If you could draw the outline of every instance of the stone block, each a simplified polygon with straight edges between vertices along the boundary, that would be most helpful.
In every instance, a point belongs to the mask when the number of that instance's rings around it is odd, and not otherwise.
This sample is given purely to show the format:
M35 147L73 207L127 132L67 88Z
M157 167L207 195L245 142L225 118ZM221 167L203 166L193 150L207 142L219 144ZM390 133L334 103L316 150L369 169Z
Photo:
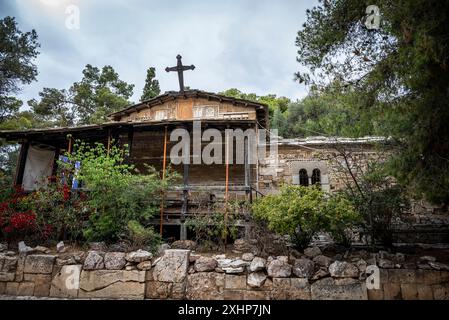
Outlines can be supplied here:
M108 286L97 290L91 291L86 291L80 288L78 296L80 298L93 298L122 299L144 299L145 295L145 283L139 282L129 281L131 282L115 282Z
M18 292L19 284L18 282L7 282L5 292L6 295L9 295L16 296Z
M6 288L6 282L0 282L0 295L1 295L5 294Z
M311 286L311 298L314 300L368 300L367 290L365 284L365 283L358 281L354 279L342 279L346 281L337 282L332 278L325 278L315 282Z
M89 292L99 290L107 287L114 284L119 283L135 282L140 283L145 283L145 272L135 270L131 271L119 270L103 270L87 271L83 270L81 273L80 282L80 289Z
M23 280L24 268L25 264L26 256L25 254L21 254L18 259L16 267L15 280L15 281L19 282Z
M13 272L2 272L4 271L0 272L0 282L10 282L14 281L15 277L15 273Z
M56 256L50 255L28 255L25 260L24 273L32 273L51 274L53 269L53 265L56 258Z
M243 299L246 300L269 300L270 297L269 292L265 291L258 291L250 290L246 290L245 292L244 290L244 295Z
M191 300L223 300L223 293L225 282L225 274L212 272L203 272L201 273L189 274L187 277L186 295L186 299Z
M149 281L146 283L145 296L146 298L151 299L168 299L170 296L172 291L173 285L173 283L156 281Z
M421 300L433 300L433 294L432 287L429 285L421 284L417 284L418 299Z
M17 292L17 295L20 296L33 296L34 292L34 288L35 286L33 282L21 282L19 285Z
M82 265L67 265L62 267L60 271L55 275L51 281L50 295L51 297L68 298L76 298L78 295L78 291L80 283L80 278Z
M14 256L13 257L7 256L4 256L0 257L0 271L7 272L13 272L16 270L17 260L18 262L18 257Z
M291 283L291 279L289 278L273 278L273 288L271 294L271 298L274 300L287 300L288 298L288 293L290 289Z
M244 294L245 290L229 290L225 289L224 292L224 300L244 300Z
M447 282L446 284L434 285L432 287L433 292L433 296L435 300L449 300L449 285Z
M418 300L418 292L416 283L414 284L401 284L401 295L403 300Z
M422 272L421 272L417 270L395 269L392 269L388 270L388 282L390 283L403 284L414 284L422 282L423 280Z
M153 276L156 281L169 282L183 282L187 276L187 272L189 264L189 258L190 250L169 249L165 251L164 256L156 263L153 269Z
M47 297L50 295L50 291L51 283L49 282L45 283L35 283L34 296L39 297Z
M185 281L181 283L173 283L172 291L171 294L170 298L178 300L185 299L186 291L186 281Z
M384 298L384 293L382 287L378 289L373 289L367 290L368 298L368 300L383 300Z
M400 284L396 283L387 283L383 284L384 299L387 300L400 300L402 299L401 292L401 288Z
M291 300L310 300L311 298L311 292L310 285L308 280L304 278L291 278L291 286L289 291L288 292L288 299Z
M225 279L225 289L233 289L242 290L246 289L246 275L234 275L226 274Z

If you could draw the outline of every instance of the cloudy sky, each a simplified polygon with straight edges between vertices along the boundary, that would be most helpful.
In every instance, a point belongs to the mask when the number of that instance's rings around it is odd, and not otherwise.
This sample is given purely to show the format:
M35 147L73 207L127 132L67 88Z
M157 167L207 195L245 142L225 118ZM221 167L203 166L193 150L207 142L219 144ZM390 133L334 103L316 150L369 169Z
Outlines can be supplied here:
M25 101L34 97L45 87L68 88L73 82L81 80L83 67L89 63L96 66L112 65L124 81L135 84L133 100L137 101L141 95L147 68L154 65L163 92L178 89L177 76L164 71L165 67L175 65L178 52L182 55L184 64L195 64L196 70L185 73L185 83L192 88L215 92L235 87L245 92L253 92L261 95L272 93L294 99L303 97L307 92L306 88L293 81L293 74L299 67L296 59L295 35L305 20L305 10L314 6L317 1L307 0L159 0L14 0L0 2L1 17L8 15L15 16L22 31L37 30L41 47L37 63L39 72L38 81L24 88L20 96ZM72 5L79 9L79 29L67 28L73 25Z

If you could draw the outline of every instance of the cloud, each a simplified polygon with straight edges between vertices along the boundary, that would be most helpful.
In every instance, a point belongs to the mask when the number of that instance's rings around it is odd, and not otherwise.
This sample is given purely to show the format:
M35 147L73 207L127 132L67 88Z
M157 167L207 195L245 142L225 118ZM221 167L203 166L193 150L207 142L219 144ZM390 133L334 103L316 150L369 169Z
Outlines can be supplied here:
M23 90L21 97L25 100L35 97L43 87L67 88L72 83L80 80L83 67L88 63L98 66L112 65L123 80L136 85L133 99L138 101L143 87L147 68L152 65L156 68L162 91L174 90L178 88L176 75L164 71L165 67L176 64L175 56L180 53L185 64L195 64L196 70L185 73L185 84L193 88L216 92L235 87L247 92L254 92L261 95L271 93L296 99L305 95L305 88L293 81L293 74L299 67L295 59L296 51L294 44L295 37L305 18L305 10L317 3L311 1L307 3L291 0L270 1L262 0L207 1L203 0L180 1L108 0L89 1L85 0L17 0L6 4L2 1L0 5L1 13L17 17L20 29L24 31L34 28L38 33L41 46L41 54L37 61L39 72L38 81ZM64 9L70 4L76 4L80 10L80 30L70 30L65 27L67 16Z

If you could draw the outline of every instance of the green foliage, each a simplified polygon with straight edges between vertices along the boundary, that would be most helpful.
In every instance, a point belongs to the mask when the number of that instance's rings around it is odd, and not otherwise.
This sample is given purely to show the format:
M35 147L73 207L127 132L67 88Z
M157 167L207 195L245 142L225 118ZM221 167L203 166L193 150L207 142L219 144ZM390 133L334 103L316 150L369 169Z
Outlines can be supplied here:
M112 66L104 66L101 70L89 64L82 70L83 76L82 80L73 84L68 90L51 88L45 88L39 94L40 100L33 99L27 102L38 121L38 126L70 126L75 124L101 123L107 121L107 115L124 107L131 103L127 100L132 96L134 85L128 84L124 81L120 80L119 76Z
M200 212L195 213L187 218L185 224L189 230L193 231L195 235L195 240L205 246L213 247L214 244L223 245L226 239L236 240L238 229L235 223L239 216L241 204L237 202L228 202L228 209L221 207L219 208L215 206L207 208L209 210L200 209Z
M282 113L286 111L290 102L290 99L283 97L278 97L274 94L270 94L263 96L259 96L253 93L246 94L235 88L232 88L225 91L220 93L220 94L231 97L235 98L248 100L261 103L268 104L270 117L272 117L276 110L280 110Z
M19 109L22 102L9 95L19 93L22 84L29 84L35 80L38 73L35 65L33 61L39 53L38 49L40 45L37 41L37 35L35 31L25 32L20 31L14 18L8 16L0 20L0 114L0 124L14 115Z
M373 3L356 0L332 0L315 7L307 13L306 23L298 33L296 41L298 48L298 62L309 69L305 73L297 73L297 79L322 88L335 81L352 88L356 94L363 98L360 109L361 114L371 114L384 136L391 136L400 146L398 154L391 163L395 176L401 182L412 187L416 196L422 196L435 203L449 204L449 190L447 186L449 179L449 125L448 91L449 83L449 48L447 40L449 2L445 1L431 0L396 1L390 0L380 0L374 4L380 8L381 24L379 29L368 30L364 25L366 6Z
M60 90L53 88L44 88L42 92L39 93L40 101L33 99L27 102L28 103L42 127L50 127L54 126L61 127L74 125L74 113L72 109L68 98L68 94L66 90Z
M350 202L343 197L335 195L330 195L326 194L317 187L308 187L287 185L282 187L279 194L266 196L255 202L252 208L254 216L258 219L267 221L269 229L281 235L289 235L298 247L305 248L318 232L329 232L333 235L335 240L345 243L348 241L346 233L355 223L358 218L357 214Z
M360 106L363 102L363 97L361 97L353 90L345 88L338 83L333 83L333 85L321 90L315 89L310 92L308 96L296 102L289 104L288 110L284 116L285 120L278 124L274 124L271 126L278 128L281 135L287 137L302 137L322 135L331 136L356 137L371 135L381 135L382 133L377 123L373 118L372 112L368 112L360 113Z
M29 205L33 211L37 212L37 221L40 229L40 233L47 232L46 239L61 240L76 240L80 239L85 222L90 211L87 201L87 195L83 192L71 191L67 185L62 183L58 176L54 181L34 192L28 196Z
M128 235L129 240L133 243L133 245L137 247L148 246L152 252L156 251L156 250L162 241L161 235L155 231L153 227L145 227L141 225L138 221L134 220L130 220L127 225Z
M345 191L348 197L352 202L362 218L361 225L364 230L370 237L372 244L379 243L386 245L392 245L393 241L393 224L397 218L409 208L409 197L402 186L394 181L393 177L388 176L386 168L381 165L382 164L370 164L368 169L361 177L357 179L358 188L347 188Z
M160 194L171 183L176 179L176 175L168 173L165 180L161 180L158 173L152 168L148 168L148 172L143 175L134 173L134 167L124 162L126 151L116 146L112 146L109 152L102 143L96 143L94 147L79 141L74 148L74 153L67 155L71 164L77 161L81 162L81 169L77 175L77 179L81 180L89 192L88 204L93 212L90 216L88 226L84 231L84 236L89 240L103 240L112 241L122 237L126 237L126 228L129 221L134 220L144 225L160 208ZM71 170L67 163L59 162L62 167Z
M147 71L147 77L146 75L145 85L143 89L143 93L141 97L140 101L143 101L148 100L157 96L160 94L160 90L159 81L155 79L156 74L155 73L155 69L154 67L150 67Z

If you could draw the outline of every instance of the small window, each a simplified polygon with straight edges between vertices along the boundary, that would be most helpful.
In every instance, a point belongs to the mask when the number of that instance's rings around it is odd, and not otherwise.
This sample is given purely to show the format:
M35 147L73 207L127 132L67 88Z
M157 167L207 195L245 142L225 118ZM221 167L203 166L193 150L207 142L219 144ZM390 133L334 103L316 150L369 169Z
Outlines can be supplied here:
M319 184L321 184L321 175L320 170L316 168L316 169L313 170L311 180L312 185Z
M308 175L306 170L305 169L301 169L299 172L299 185L302 186L308 186L309 184Z

